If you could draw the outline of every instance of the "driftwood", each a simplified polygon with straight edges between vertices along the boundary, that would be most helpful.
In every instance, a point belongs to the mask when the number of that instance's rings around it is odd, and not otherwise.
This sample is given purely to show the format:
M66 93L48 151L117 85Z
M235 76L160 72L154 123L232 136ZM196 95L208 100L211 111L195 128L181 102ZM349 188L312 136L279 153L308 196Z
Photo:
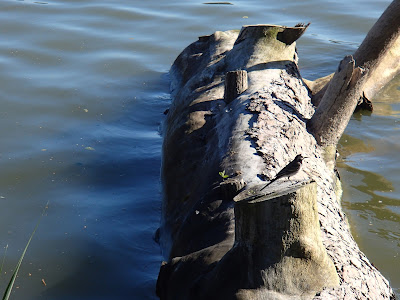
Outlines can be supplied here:
M318 107L313 106L311 93L298 71L295 41L308 27L300 24L295 27L268 25L244 26L241 31L217 32L210 36L201 37L182 52L174 63L170 71L173 102L165 120L162 177L164 198L160 231L160 242L166 261L162 264L157 284L157 293L161 299L392 299L394 294L387 281L359 249L351 235L347 221L340 204L341 192L340 182L334 171L336 145L348 122L371 72L364 66L358 66L353 57L346 57L341 63ZM298 173L276 181L263 190L264 185L298 154L307 157Z

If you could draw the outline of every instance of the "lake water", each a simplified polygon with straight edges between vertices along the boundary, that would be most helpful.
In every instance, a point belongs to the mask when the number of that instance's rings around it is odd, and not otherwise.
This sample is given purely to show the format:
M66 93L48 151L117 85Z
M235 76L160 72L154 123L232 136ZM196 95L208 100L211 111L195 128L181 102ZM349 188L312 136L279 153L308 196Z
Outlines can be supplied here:
M157 299L154 291L161 258L159 246L153 241L153 235L159 224L161 200L159 179L162 140L160 130L164 111L170 104L168 70L178 54L199 36L219 30L239 29L246 24L272 23L292 26L299 22L313 22L298 44L301 71L304 78L313 79L334 72L341 58L354 52L371 26L390 2L386 0L324 1L281 1L270 4L266 1L232 1L232 5L208 5L200 1L42 0L1 0L0 9L0 250L8 247L0 283L1 294L47 201L49 206L24 260L11 299L27 300L38 299ZM343 205L351 223L354 235L362 249L399 292L400 286L400 161L399 116L400 78L391 83L375 100L375 112L371 115L355 114L342 140L340 170L345 189Z

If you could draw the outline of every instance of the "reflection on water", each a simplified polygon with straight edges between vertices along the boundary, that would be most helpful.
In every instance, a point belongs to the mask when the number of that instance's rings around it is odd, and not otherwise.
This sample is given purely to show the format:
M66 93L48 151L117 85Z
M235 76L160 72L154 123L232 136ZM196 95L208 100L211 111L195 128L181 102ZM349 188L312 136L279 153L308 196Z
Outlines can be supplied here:
M344 189L343 206L349 217L353 234L362 249L367 255L371 262L387 276L399 295L400 278L398 271L400 267L400 199L400 159L399 155L400 141L398 137L397 110L399 96L400 76L382 90L373 101L374 107L374 114L354 116L340 142L339 152L343 155L337 164L341 175ZM391 268L384 268L386 264L391 264Z
M364 193L371 195L372 197L375 196L374 191L389 192L393 192L393 186L391 182L379 174L377 174L367 171L363 171L359 169L350 166L343 163L338 162L338 168L345 168L347 172L351 172L352 173L360 176L363 178L361 184L357 185L352 185L352 187ZM348 163L352 163L349 160Z
M348 134L344 133L341 138L340 142L338 146L338 150L341 156L344 157L348 157L353 154L356 153L369 153L373 151L374 151L374 149L371 145L367 145L362 139L355 137L352 136Z
M374 106L374 114L386 116L399 117L400 113L400 77L397 77L389 83L384 89L382 89L376 97L374 103L379 104ZM400 129L398 122L400 122L400 120L395 120L395 123L398 124L396 129Z

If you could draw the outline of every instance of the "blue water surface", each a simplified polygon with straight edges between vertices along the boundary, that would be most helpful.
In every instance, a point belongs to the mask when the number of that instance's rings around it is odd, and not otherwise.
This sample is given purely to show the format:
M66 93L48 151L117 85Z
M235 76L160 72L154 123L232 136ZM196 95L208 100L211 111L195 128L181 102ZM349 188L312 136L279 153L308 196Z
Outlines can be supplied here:
M217 30L240 29L242 25L268 23L292 26L300 22L313 23L298 43L301 70L304 77L314 79L334 72L341 58L353 52L390 1L285 1L275 2L259 1L232 1L232 5L207 5L200 1L76 0L1 0L0 8L0 248L8 248L0 283L0 292L4 289L43 208L49 200L49 207L32 242L21 269L12 295L13 299L139 299L155 299L155 284L162 257L159 247L152 239L160 221L161 197L160 175L163 113L170 103L168 70L179 53L199 36L213 33ZM380 269L390 268L390 261Z

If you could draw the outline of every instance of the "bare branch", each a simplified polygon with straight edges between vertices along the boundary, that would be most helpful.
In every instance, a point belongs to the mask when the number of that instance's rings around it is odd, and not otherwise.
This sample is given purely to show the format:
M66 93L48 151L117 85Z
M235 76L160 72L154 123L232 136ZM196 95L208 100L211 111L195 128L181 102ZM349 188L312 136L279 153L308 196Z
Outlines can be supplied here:
M319 145L325 146L328 145L336 145L344 131L357 104L358 99L361 94L361 88L366 72L357 66L352 56L346 56L341 62L337 71L333 77L316 111L310 120L307 125L309 130L315 137Z

